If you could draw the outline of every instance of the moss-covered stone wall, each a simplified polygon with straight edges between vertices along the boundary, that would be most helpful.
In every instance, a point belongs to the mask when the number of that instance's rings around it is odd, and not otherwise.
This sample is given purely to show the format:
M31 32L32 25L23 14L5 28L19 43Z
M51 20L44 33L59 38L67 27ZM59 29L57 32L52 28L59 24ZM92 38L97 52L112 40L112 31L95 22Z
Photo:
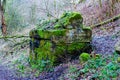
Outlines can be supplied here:
M80 13L76 12L67 12L69 13L64 13L56 22L53 29L49 29L45 30L43 29L39 29L31 30L30 33L30 39L31 37L30 44L30 61L32 62L36 62L38 60L50 60L52 66L55 62L57 62L58 59L62 58L64 54L69 54L74 55L74 51L84 51L82 50L87 49L89 44L91 40L92 33L91 29L87 27L83 27L83 23L82 25L83 19Z

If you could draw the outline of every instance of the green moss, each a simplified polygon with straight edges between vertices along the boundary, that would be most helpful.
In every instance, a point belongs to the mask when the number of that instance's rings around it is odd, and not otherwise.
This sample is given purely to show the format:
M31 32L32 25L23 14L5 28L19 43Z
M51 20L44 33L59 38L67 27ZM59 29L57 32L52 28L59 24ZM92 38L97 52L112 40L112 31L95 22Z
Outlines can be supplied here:
M39 60L49 60L51 63L52 66L54 62L55 62L56 58L54 54L55 53L52 53L51 49L52 43L50 41L46 41L42 40L40 42L40 47L39 48L35 48L34 52L34 56L30 55L31 60L36 60L36 62ZM34 57L36 58L33 58Z
M73 22L71 21L78 20L82 21L83 19L80 13L76 12L67 12L69 13L64 13L61 17L57 23L54 27L55 28L64 28L71 24ZM82 25L82 22L81 23Z
M82 19L82 18L81 14L77 12L72 12L74 13L69 13L69 20L70 22L74 20Z
M89 27L83 26L83 28L81 29L86 30L93 30Z
M66 31L67 30L63 29L61 30L53 30L49 31L53 34L51 35L58 36L65 36L66 34L65 35Z
M80 62L85 62L89 60L90 58L90 54L86 53L83 53L79 56Z
M70 52L77 50L75 51L80 50L84 49L87 44L88 43L82 43L74 42L70 44L69 43L68 50L70 53L72 53Z
M41 38L45 38L49 39L52 35L49 31L46 30L46 31L39 29L37 29L38 34L40 37Z
M66 30L65 29L59 30L44 30L46 31L38 29L37 30L37 31L40 37L43 38L49 39L53 36L64 36L66 32Z
M65 14L64 12L60 19L66 18L69 19L73 19L71 20L76 19L74 20L78 19L81 19L82 17L80 13L78 12L66 12Z
M60 56L60 55L64 54L65 50L66 50L66 46L60 45L61 46L57 46L55 50L55 54L56 56Z
M92 38L92 31L90 27L83 27L83 31L85 32L86 36L87 39L88 37L91 42Z
M37 34L37 30L31 30L29 33L30 37L32 38L35 37L33 36Z
M62 24L61 26L58 22L54 27L57 29L61 27L62 27Z
M35 33L33 30L32 35L35 35L36 33L41 37L39 38L50 39L50 40L40 40L40 44L39 48L35 48L34 52L34 56L33 54L31 55L30 56L31 60L47 60L47 59L51 61L51 65L52 64L57 61L56 60L56 59L61 56L64 55L64 54L67 49L68 53L74 53L72 52L77 51L85 49L88 44L89 43L79 43L75 41L73 43L69 44L65 43L66 42L64 38L63 37L67 36L66 35L67 30L66 29L52 30L46 30L46 31L39 29L38 29L34 31L36 31ZM52 40L55 41L56 39L57 43L57 47L56 45L54 51L52 51L52 45L51 41L50 41L53 36L55 37L55 40ZM62 38L60 38L61 36ZM32 57L33 56L35 57Z
M29 33L29 36L32 37L33 33L32 29Z
M60 47L56 47L56 53L52 51L52 47L51 38L52 36L57 37L61 36L65 36L66 30L65 29L59 30L48 30L44 31L40 29L35 30L31 31L30 35L31 35L35 36L35 32L38 33L36 34L40 36L40 38L47 39L51 39L49 40L40 40L40 43L39 48L36 48L35 47L34 52L32 55L30 52L30 60L33 62L32 60L50 60L50 61L52 65L55 61L56 63L56 55L61 55L59 54L63 53L63 50L66 48ZM33 37L32 39L34 39ZM34 43L34 40L33 41Z

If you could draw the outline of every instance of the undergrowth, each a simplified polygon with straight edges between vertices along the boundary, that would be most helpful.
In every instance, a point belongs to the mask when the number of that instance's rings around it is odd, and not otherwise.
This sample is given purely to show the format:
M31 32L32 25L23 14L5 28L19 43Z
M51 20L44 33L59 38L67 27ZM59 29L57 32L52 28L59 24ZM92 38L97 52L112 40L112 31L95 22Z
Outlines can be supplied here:
M120 63L119 61L120 55L115 52L113 55L102 55L99 57L94 58L94 57L91 58L87 61L86 62L73 65L70 65L67 71L64 75L65 76L62 76L58 79L64 79L62 78L66 79L67 78L69 80L77 80L81 79L96 80L110 80L112 79L117 80L120 75ZM50 72L54 70L52 66L49 65L50 61L37 61L36 60L37 64L34 64L30 65L29 62L29 58L25 57L23 56L25 55L21 55L21 56L16 62L15 60L15 65L17 62L17 67L19 72L23 74L23 76L28 76L25 74L33 75L37 77L41 74L40 73L45 71L46 72ZM79 65L79 69L78 67Z
M110 79L118 80L118 78L120 75L120 64L118 60L119 60L119 55L115 53L112 55L105 55L98 58L92 58L90 59L86 62L81 64L78 64L78 66L82 66L82 68L77 68L74 64L74 66L72 65L69 67L68 72L64 77L66 77L70 80L77 80L81 79L96 80L112 80Z
M41 74L39 73L46 71L44 72L49 72L53 71L53 67L50 65L50 61L48 60L44 60L40 61L39 59L39 61L35 61L35 63L30 64L30 62L29 64L30 60L26 55L25 56L26 52L22 52L19 58L13 62L14 67L15 65L14 69L15 67L19 75L18 76L26 77L29 76L33 76L37 77Z

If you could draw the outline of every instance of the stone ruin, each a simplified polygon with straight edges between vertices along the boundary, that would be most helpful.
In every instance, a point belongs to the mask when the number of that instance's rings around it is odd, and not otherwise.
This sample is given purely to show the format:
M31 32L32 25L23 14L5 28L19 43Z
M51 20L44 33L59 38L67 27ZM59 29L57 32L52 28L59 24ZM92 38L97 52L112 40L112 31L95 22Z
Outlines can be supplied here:
M50 26L46 28L40 29L35 29L30 31L30 56L29 56L31 64L33 62L34 62L42 60L48 60L52 63L50 64L53 65L57 62L65 57L65 55L69 54L70 55L76 55L76 51L79 55L80 53L80 52L84 51L90 48L90 44L92 37L92 30L88 27L84 27L83 23L83 19L80 13L76 12L66 12L68 13L64 13L59 19L55 20L53 27ZM49 28L50 27L52 28Z

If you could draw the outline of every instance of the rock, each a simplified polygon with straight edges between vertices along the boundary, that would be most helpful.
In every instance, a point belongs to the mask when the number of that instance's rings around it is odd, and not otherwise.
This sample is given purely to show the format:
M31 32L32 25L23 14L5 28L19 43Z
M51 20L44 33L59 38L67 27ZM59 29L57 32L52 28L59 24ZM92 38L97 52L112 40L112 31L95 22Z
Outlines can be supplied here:
M115 51L120 54L120 41L118 41L115 45Z
M69 13L64 13L61 18L57 20L52 28L46 29L48 28L43 29L39 29L31 30L30 33L30 39L31 37L30 44L30 61L33 62L39 60L50 60L51 64L52 65L60 60L64 60L64 58L66 54L75 55L74 51L81 51L81 52L86 50L87 48L88 50L90 45L92 33L91 29L87 27L83 27L82 21L83 23L83 19L81 15L82 14L80 14L76 12L67 12Z

